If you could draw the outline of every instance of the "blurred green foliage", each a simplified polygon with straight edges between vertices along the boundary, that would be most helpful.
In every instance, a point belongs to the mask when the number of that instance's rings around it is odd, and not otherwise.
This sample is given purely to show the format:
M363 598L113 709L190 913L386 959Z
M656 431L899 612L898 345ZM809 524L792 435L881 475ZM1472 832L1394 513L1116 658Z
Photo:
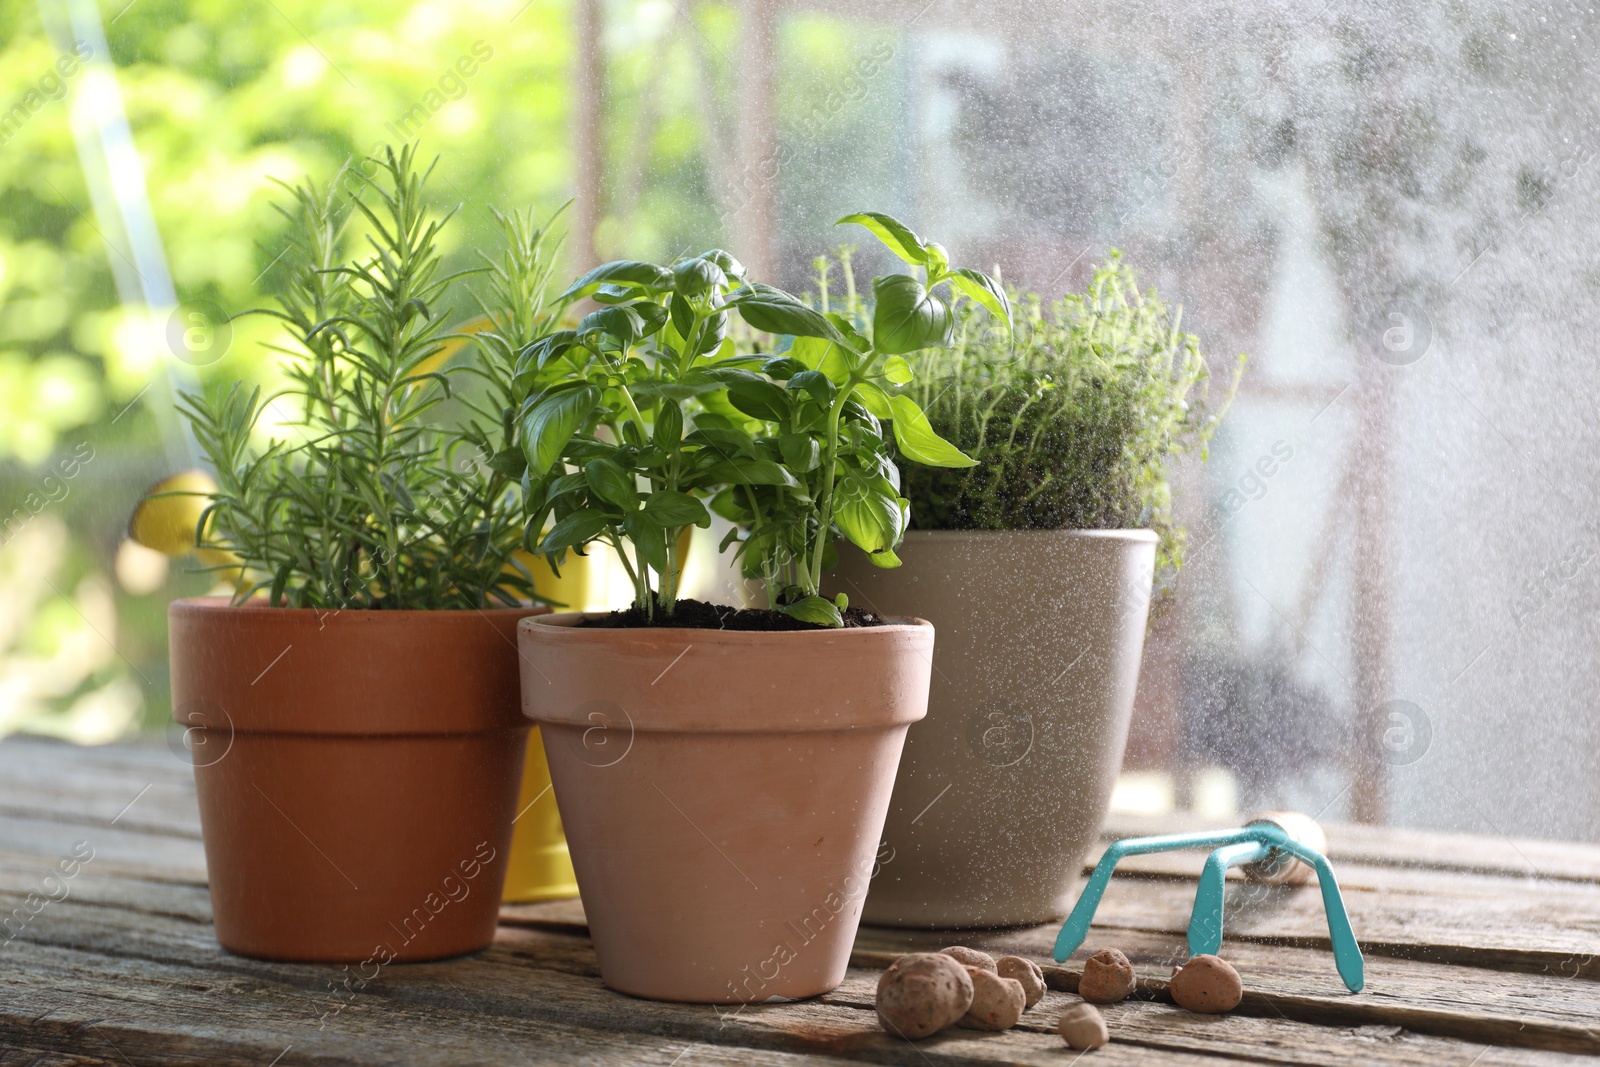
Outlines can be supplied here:
M168 718L164 603L210 587L192 559L166 564L125 543L126 518L146 488L184 464L184 436L163 397L166 374L275 389L285 381L277 358L261 343L275 338L275 325L260 315L237 320L225 355L196 373L167 349L166 315L119 302L112 261L129 253L95 211L70 118L90 97L82 70L64 78L41 11L66 11L61 0L0 0L0 693L0 729L44 729L87 740L112 737L132 720L154 727ZM574 33L571 3L521 0L277 0L260 6L213 0L104 0L100 6L117 80L179 301L207 301L231 316L264 305L281 284L285 221L271 209L276 180L325 179L382 143L418 142L420 158L440 157L431 191L438 209L460 208L445 251L447 269L477 264L475 249L499 247L489 203L547 214L571 196ZM798 12L780 25L777 139L786 149L771 174L741 176L729 167L736 109L746 82L736 5L621 0L605 5L605 169L598 255L669 259L686 248L725 245L738 182L775 181L780 189L780 231L792 232L832 209L810 206L819 181L858 202L885 203L896 160L860 147L893 140L901 109L881 106L898 78L897 34ZM51 465L86 444L95 458L66 480ZM793 264L801 279L812 248Z

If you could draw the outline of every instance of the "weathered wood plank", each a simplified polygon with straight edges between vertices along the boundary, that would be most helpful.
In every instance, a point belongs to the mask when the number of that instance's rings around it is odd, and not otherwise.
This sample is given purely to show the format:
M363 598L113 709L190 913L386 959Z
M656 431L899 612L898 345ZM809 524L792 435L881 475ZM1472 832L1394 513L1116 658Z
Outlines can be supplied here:
M1569 1052L1600 1053L1600 884L1600 848L1330 826L1331 845L1354 923L1368 953L1368 991L1346 995L1332 970L1318 893L1232 886L1224 953L1244 971L1250 996L1225 1020L1191 1015L1162 1002L1167 965L1185 957L1184 934L1200 853L1142 857L1112 884L1086 950L1110 943L1124 949L1141 969L1143 998L1108 1010L1115 1044L1095 1056L1098 1063L1200 1064L1226 1057L1271 1064L1565 1063ZM132 1040L136 1062L270 1061L296 1031L307 1031L343 1001L329 987L339 968L259 963L229 955L213 940L190 770L161 744L90 749L13 738L0 745L0 917L11 912L74 841L89 840L97 851L64 900L47 906L0 955L0 1062L125 1063L89 1026ZM819 1000L729 1011L631 1000L601 987L578 901L504 908L500 938L486 953L447 963L388 968L332 1017L343 1035L296 1047L283 1063L515 1062L837 1064L847 1062L963 1064L1064 1062L1062 1045L1047 1031L1068 992L1055 992L1008 1035L953 1033L914 1046L882 1034L870 1009L875 971L902 950L960 941L1047 959L1055 927L973 934L863 930L846 985ZM1107 836L1169 831L1180 821L1119 821ZM1056 990L1075 989L1076 963L1048 969Z
M646 1034L630 1034L624 1044L615 1031L488 1013L468 986L441 987L437 1001L423 1004L367 996L318 1027L329 1000L242 976L219 979L164 965L107 957L87 957L40 948L28 961L29 974L46 982L11 988L0 1011L0 1048L43 1050L55 1054L100 1056L94 1063L205 1065L224 1063L355 1065L384 1064L522 1064L564 1062L670 1065L683 1062L772 1067L835 1067L851 1061L822 1053L759 1050Z
M1329 843L1328 856L1336 865L1360 863L1381 867L1399 867L1589 882L1600 882L1600 844L1505 837L1485 821L1482 835L1336 823L1324 823ZM1111 815L1101 836L1104 840L1224 827L1233 823L1179 813L1160 816Z
M1337 985L1326 954L1243 945L1244 955L1230 947L1227 953L1245 972L1253 994L1242 1013L1260 1015L1270 1026L1275 1016L1347 1029L1395 1027L1444 1036L1472 1036L1483 1043L1574 1051L1600 1051L1600 1040L1589 1027L1599 1000L1594 983L1569 984L1553 977L1519 982L1514 990L1539 1008L1522 1005L1493 974L1468 972L1471 981L1447 981L1454 969L1396 961L1373 961L1371 992L1358 997L1329 992ZM51 908L24 935L32 942L107 955L159 961L205 974L266 977L315 991L342 973L338 968L261 964L224 953L211 938L204 892L179 886L144 887L142 898L124 886L88 886L85 891ZM580 917L569 904L521 907L559 916L556 934L525 918L526 926L504 929L494 949L479 959L486 964L502 956L508 964L597 980L598 972L586 937L565 935ZM864 930L854 962L877 969L908 948L939 948L950 935ZM1159 997L1168 961L1182 957L1177 943L1154 940L1137 945L1118 941L1147 975L1146 994ZM1049 931L1035 929L961 941L1046 957ZM1054 968L1044 959L1058 988L1074 989L1076 968ZM857 1007L870 1007L870 986L866 986L858 1001ZM130 902L141 907L136 916L124 913ZM502 980L526 984L527 976ZM390 972L419 973L415 967Z
M194 796L190 769L159 740L82 748L47 739L18 736L0 741L0 805L17 802L11 783L43 787L53 808L106 819L115 814L117 799L130 784L135 792L149 780L172 792L176 804L159 803L159 796L147 796L165 823L169 817L189 832L198 832L198 818L192 806L180 802ZM1600 883L1600 844L1564 842L1502 837L1487 823L1479 835L1329 823L1329 855L1337 864L1452 872L1467 872L1546 880ZM1103 839L1217 827L1227 823L1180 813L1155 817L1114 814L1108 821ZM1194 860L1171 865L1162 858L1141 858L1132 865L1151 864L1150 873L1192 873Z
M524 930L510 932L488 952L452 962L387 968L372 985L346 996L327 989L328 968L249 963L243 972L222 972L34 944L0 966L21 968L35 981L33 994L0 1007L0 1041L16 1029L41 1044L39 1015L56 1049L82 1049L92 1020L121 1045L125 1035L165 1062L188 1063L220 1052L275 1055L274 1040L295 1044L295 1062L515 1062L503 1052L536 1049L543 1062L588 1054L595 1063L664 1062L633 1051L734 1050L741 1056L723 1062L785 1062L777 1054L809 1054L823 1060L943 1065L1005 1063L1060 1064L1065 1051L1049 1030L1067 995L1053 992L1015 1031L996 1035L954 1031L913 1046L882 1033L871 1010L873 971L853 971L840 991L815 1001L732 1010L643 1002L612 993L600 986L586 941ZM1486 1046L1393 1031L1333 1031L1288 1019L1200 1017L1159 1004L1135 1002L1107 1009L1116 1042L1095 1060L1101 1063L1201 1064L1225 1054L1268 1064L1469 1064L1485 1057ZM1496 1048L1494 1063L1569 1063L1568 1056Z

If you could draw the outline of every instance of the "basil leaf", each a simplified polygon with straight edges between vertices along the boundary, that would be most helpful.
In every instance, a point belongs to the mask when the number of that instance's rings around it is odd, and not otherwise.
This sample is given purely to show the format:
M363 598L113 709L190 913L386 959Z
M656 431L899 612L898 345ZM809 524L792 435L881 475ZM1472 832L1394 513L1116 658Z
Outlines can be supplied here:
M1009 325L1011 321L1011 311L1008 296L1000 286L987 275L969 268L958 268L947 277L950 282L995 315L1001 317Z
M775 485L798 489L800 483L784 468L771 460L742 457L726 459L711 464L707 469L706 474L715 481L739 485Z
M890 397L882 389L870 382L864 382L858 385L853 395L870 414L880 419L889 419L893 417Z
M666 452L675 451L682 438L684 423L681 407L674 399L664 399L654 417L652 431L652 444Z
M867 558L873 566L883 569L891 569L901 566L902 562L891 549L885 549L881 551L868 554Z
M786 387L792 391L800 390L807 393L824 408L830 407L837 393L837 387L822 372L812 370L799 373L790 378Z
M555 465L572 436L599 403L600 393L594 386L583 386L547 395L533 405L522 419L522 445L531 474L536 478L544 476Z
M804 433L786 433L779 438L779 446L784 462L791 470L802 473L808 472L816 468L820 461L820 445L815 437Z
M755 381L743 381L728 385L728 397L731 404L741 412L754 418L774 422L786 422L791 413L794 401L784 388L762 378Z
M815 337L840 342L844 339L834 325L818 312L797 298L781 290L759 283L751 283L728 294L728 306L737 307L741 316L750 326L768 333L792 335L798 337Z
M817 338L797 338L788 353L789 357L822 374L835 383L842 383L848 379L852 368L852 362L846 354L846 349L833 342Z
M649 290L666 290L672 287L674 279L671 270L656 264L638 261L614 261L594 268L575 281L558 299L564 301L591 294L600 288L602 282L631 283Z
M624 530L636 548L643 563L661 575L667 571L668 560L664 530L642 511L628 514L623 521Z
M875 212L863 212L848 215L838 220L835 225L854 223L862 225L875 235L891 251L907 263L921 266L928 262L929 256L920 238L906 226L890 216Z
M577 332L580 339L588 343L588 338L597 332L608 336L624 347L631 347L647 334L645 319L635 310L635 305L602 308L584 317L579 324Z
M834 515L835 524L847 539L869 554L891 549L899 543L903 534L903 514L899 505L899 498L881 478L871 482L857 477L848 477L840 480Z
M914 377L910 364L903 356L896 355L887 357L882 367L883 377L892 384L901 385L910 383Z
M954 320L948 306L910 275L895 274L874 279L875 304L873 322L875 348L883 354L902 354L933 346L947 347L953 342Z
M646 499L644 510L646 516L665 529L692 525L704 528L710 525L710 515L703 503L698 499L688 494L671 490L657 490Z
M719 290L728 282L725 273L718 264L703 258L681 260L674 264L672 270L676 293L696 296L713 289Z
M638 495L634 478L614 462L608 459L595 459L585 465L585 475L591 489L598 498L627 512L636 510L638 502Z
M798 620L820 626L832 628L843 628L844 622L840 609L832 602L819 596L811 595L803 598L791 604L779 606L775 610Z
M598 537L613 521L602 511L595 509L580 509L557 522L541 541L536 551L540 553L550 553L583 546Z
M894 436L900 452L913 461L935 467L961 468L975 466L977 462L963 453L955 446L938 435L914 400L907 396L901 395L889 398L892 413Z

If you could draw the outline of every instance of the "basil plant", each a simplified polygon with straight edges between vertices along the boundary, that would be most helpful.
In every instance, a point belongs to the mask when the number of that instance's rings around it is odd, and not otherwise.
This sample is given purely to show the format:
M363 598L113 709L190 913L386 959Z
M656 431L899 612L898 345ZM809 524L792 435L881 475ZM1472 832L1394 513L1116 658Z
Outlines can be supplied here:
M546 336L521 351L516 378L528 391L520 422L531 517L525 539L557 567L565 553L599 540L614 547L635 587L635 604L649 617L672 614L679 594L681 533L689 526L709 527L712 510L736 524L721 548L735 547L745 576L765 582L771 607L817 625L841 626L844 596L828 601L818 593L836 535L847 539L890 568L910 517L886 434L891 426L897 455L925 464L959 468L975 462L933 431L918 404L903 391L913 378L904 353L953 343L954 319L948 295L962 293L1008 320L1010 310L1001 288L979 271L950 268L945 251L886 215L858 213L840 221L863 224L921 275L893 274L874 280L872 313L834 314L751 278L733 256L719 249L666 266L636 261L609 262L580 277L557 303L589 297L602 306L570 329Z

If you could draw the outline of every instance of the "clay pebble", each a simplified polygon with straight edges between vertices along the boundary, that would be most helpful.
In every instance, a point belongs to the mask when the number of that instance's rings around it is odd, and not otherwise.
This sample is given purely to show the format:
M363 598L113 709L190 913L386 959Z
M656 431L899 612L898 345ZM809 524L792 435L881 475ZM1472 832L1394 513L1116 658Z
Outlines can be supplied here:
M1000 958L996 962L996 971L999 976L1016 980L1023 986L1026 1007L1031 1008L1041 1000L1046 988L1042 968L1031 959L1014 955Z
M994 957L982 951L959 945L947 947L941 950L942 954L952 957L964 966L977 967L992 973L997 973L997 966Z
M876 1006L885 1031L913 1040L929 1036L961 1020L974 1003L974 986L968 969L947 954L919 953L902 956L884 972L877 985Z
M1197 1013L1221 1013L1229 1011L1238 1006L1242 1000L1242 980L1234 967L1215 955L1201 954L1193 957L1175 973L1170 983L1169 990L1173 1000L1181 1007Z
M1026 1005L1024 990L1020 982L1014 979L1001 977L996 973L977 966L968 966L966 970L971 980L974 993L970 1009L959 1019L959 1025L965 1028L989 1031L1003 1031L1015 1026L1021 1017Z
M1077 1050L1083 1050L1104 1047L1109 1041L1109 1033L1107 1025L1100 1011L1091 1004L1079 1001L1068 1004L1062 1011L1056 1030L1068 1047Z
M1078 992L1083 999L1094 1003L1107 1004L1123 1000L1135 991L1137 980L1133 967L1127 957L1118 949L1106 948L1097 951L1085 961L1083 973L1079 983Z

